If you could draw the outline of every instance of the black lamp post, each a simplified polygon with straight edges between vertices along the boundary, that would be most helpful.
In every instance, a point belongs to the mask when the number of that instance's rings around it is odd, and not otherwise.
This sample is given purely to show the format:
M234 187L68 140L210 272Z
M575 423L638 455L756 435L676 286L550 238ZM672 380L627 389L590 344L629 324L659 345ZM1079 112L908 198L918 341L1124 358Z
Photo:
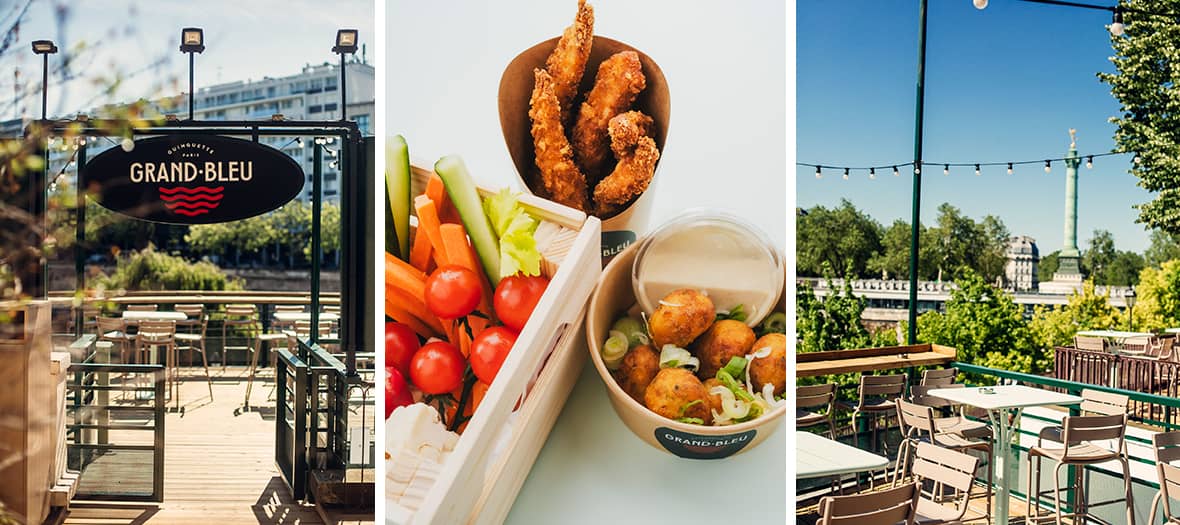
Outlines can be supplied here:
M1136 301L1136 293L1133 285L1125 292L1124 297L1125 303L1128 308L1128 313L1130 330L1134 332L1133 308Z
M41 120L45 120L47 115L47 85L48 55L57 53L58 49L52 41L48 40L37 40L32 42L32 49L34 53L43 56L43 72L42 95L42 111Z
M346 113L346 85L345 62L345 54L355 54L358 48L357 44L358 38L358 30L354 29L338 29L335 44L331 51L340 55L340 86L341 99L340 108L341 120L347 120Z
M183 28L181 40L180 51L189 55L189 121L194 119L194 93L193 89L194 81L194 54L201 53L206 49L203 43L203 29L199 28Z

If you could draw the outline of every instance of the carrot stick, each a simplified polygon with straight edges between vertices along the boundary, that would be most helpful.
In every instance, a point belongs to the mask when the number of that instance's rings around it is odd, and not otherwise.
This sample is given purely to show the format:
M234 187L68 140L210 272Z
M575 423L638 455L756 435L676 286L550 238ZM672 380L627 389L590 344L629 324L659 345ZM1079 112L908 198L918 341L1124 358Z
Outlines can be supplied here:
M482 291L479 311L490 316L492 312L491 303L491 297L492 293L490 283L478 260L462 226L458 224L443 224L440 228L440 233L447 250L451 257L451 263L459 265L472 271L480 277ZM469 316L467 319L473 335L477 335L489 326L489 322L476 316Z
M426 338L442 336L441 330L439 330L405 310L397 302L392 295L388 295L386 302L386 314L396 321L407 325L416 333Z
M389 307L392 306L415 317L431 328L437 334L445 334L443 327L443 322L432 314L422 300L410 296L405 292L396 288L387 287L386 292L386 298L387 314L389 311Z
M441 224L439 218L436 204L427 195L420 195L415 198L415 207L417 211L419 221L418 230L418 236L425 232L434 250L435 258L441 265L446 264L451 260L442 242L440 230Z
M385 277L386 287L402 290L410 297L415 298L419 301L424 301L425 283L426 277L424 272L413 267L409 264L386 252L385 263Z
M461 224L457 210L449 199L443 181L437 173L433 173L429 179L424 193L435 203L441 222L445 224L450 223Z
M428 235L420 234L415 236L412 246L409 259L412 266L421 271L426 272L429 270L429 265L433 251Z

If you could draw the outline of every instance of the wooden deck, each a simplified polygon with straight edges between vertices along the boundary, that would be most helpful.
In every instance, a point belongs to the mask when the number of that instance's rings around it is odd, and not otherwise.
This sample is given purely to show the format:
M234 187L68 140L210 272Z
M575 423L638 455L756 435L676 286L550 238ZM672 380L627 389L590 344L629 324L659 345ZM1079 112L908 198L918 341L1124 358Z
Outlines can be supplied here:
M288 525L325 523L314 507L293 502L274 464L274 411L272 369L264 369L259 374L266 380L253 384L250 409L243 409L247 373L245 367L230 367L223 373L218 366L213 368L213 400L209 398L203 368L182 368L180 403L184 410L177 412L170 400L165 426L165 469L164 502L159 504L115 504L103 502L74 502L63 523L82 525L119 525L146 524L176 525L199 524L247 524ZM121 473L96 462L83 474L82 483L90 479L143 479L150 483L150 463L129 467L124 463L120 468L146 468L147 472ZM333 523L374 523L371 519L362 521L329 519ZM138 441L151 438L143 432L131 439ZM127 437L111 431L112 441Z

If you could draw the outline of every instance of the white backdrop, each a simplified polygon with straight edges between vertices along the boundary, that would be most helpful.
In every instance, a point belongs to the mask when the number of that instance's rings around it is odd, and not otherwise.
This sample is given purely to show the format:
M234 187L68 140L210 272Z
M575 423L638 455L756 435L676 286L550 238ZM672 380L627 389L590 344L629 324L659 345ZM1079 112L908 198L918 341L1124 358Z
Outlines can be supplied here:
M653 227L689 207L714 207L732 211L764 229L782 250L786 245L787 203L786 12L782 1L717 2L592 0L596 17L595 33L628 43L649 55L664 71L671 95L671 117L653 205ZM715 523L720 516L733 523L785 523L785 460L788 426L781 424L775 436L756 449L728 460L705 462L679 459L649 447L628 431L612 412L600 379L588 364L514 507L508 523ZM574 18L576 1L427 2L404 0L386 4L386 132L405 135L413 158L431 163L444 154L461 154L476 180L491 187L516 186L514 169L499 127L497 92L502 70L520 51L559 34Z

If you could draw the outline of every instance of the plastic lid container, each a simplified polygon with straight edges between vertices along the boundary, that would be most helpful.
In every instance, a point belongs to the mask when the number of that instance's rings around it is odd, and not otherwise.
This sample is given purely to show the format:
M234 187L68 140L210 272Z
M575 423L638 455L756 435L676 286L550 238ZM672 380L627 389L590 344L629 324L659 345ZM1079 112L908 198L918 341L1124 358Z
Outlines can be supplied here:
M754 326L770 313L778 301L783 290L785 275L784 260L764 232L735 216L715 210L698 209L689 211L661 226L641 242L632 269L632 283L636 299L645 313L651 315L661 299L673 290L684 288L702 290L710 297L718 311L729 310L741 304L747 315L746 324Z

